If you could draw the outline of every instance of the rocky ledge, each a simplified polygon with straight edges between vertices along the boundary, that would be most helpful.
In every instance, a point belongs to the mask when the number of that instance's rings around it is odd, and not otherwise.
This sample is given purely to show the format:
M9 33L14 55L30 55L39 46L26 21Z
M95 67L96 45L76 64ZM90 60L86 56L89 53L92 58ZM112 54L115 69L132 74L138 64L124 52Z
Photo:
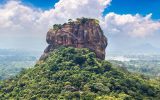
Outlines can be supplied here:
M53 51L55 49L60 46L69 46L77 48L88 48L92 51L96 53L97 58L104 59L105 59L105 47L106 49L108 42L107 44L107 39L104 35L102 30L99 24L99 21L94 19L80 18L79 20L79 18L74 21L70 19L69 18L68 23L67 23L62 24L64 25L58 24L53 25L53 29L50 29L47 34L46 40L49 45L48 46L45 50L43 55L41 56L40 60L42 60L46 58L48 56L49 52Z

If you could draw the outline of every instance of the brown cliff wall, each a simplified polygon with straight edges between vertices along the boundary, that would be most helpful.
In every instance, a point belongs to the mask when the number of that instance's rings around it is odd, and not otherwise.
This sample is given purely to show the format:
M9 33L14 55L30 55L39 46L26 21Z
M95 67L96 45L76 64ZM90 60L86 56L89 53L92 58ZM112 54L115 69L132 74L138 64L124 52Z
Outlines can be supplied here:
M95 52L98 58L103 59L105 58L105 49L107 46L107 39L104 35L103 32L100 27L98 21L94 19L90 19L82 18L83 19L78 19L75 21L71 21L62 25L54 25L54 29L50 29L47 34L46 40L49 45L48 46L45 50L43 56L42 55L41 59L44 59L47 54L55 49L56 47L61 45L66 46L70 46L78 48L88 48L92 51Z

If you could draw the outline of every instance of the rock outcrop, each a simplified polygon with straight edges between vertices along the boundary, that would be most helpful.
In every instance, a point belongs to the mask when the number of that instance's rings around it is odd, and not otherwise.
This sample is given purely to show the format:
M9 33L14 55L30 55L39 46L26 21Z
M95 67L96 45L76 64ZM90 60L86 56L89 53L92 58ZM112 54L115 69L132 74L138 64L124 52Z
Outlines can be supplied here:
M48 53L52 51L56 48L62 45L65 46L70 46L78 48L88 48L92 51L96 53L97 58L104 59L105 57L105 49L107 46L107 39L104 35L102 30L99 24L99 21L94 19L80 18L82 19L77 19L76 21L72 21L70 18L69 22L62 25L57 24L53 25L53 29L50 29L47 34L46 40L49 45L48 46L45 50L43 55L42 55L40 59L44 59L48 54Z

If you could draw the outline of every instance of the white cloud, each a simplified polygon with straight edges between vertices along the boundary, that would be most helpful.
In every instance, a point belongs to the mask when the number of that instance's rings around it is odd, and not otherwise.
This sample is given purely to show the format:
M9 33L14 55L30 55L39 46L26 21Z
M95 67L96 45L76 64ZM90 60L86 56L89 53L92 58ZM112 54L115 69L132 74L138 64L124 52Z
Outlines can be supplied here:
M52 9L48 11L44 11L42 14L42 15L39 20L40 24L42 22L50 22L50 24L57 23L63 23L69 19L71 18L72 19L83 17L100 18L102 17L102 14L105 8L110 4L111 0L91 0L93 1L89 0L60 0L59 2L55 4L55 9Z
M109 4L111 0L67 0L61 0L57 3L55 4L55 8L48 10L43 11L38 9L34 9L30 7L24 5L18 0L10 0L5 4L0 6L0 33L11 34L18 34L16 33L22 34L24 35L27 31L27 34L32 34L34 37L34 34L39 33L37 34L42 34L42 32L46 32L50 26L51 27L53 24L58 23L63 23L69 19L70 18L86 17L99 18L100 18L103 11L106 6L109 5Z
M128 14L123 15L119 15L114 13L110 13L106 15L102 24L103 28L105 29L106 33L108 33L116 35L128 35L134 37L141 37L150 36L158 33L159 31L160 33L160 22L156 21L153 21L151 18L152 14L149 14L145 16L144 17L138 14L134 15Z
M21 3L21 0L8 0L5 4L1 4L0 7L0 39L1 41L0 46L4 48L4 43L7 48L9 47L13 47L17 48L21 47L24 48L24 47L28 49L29 48L35 47L35 45L39 45L39 43L44 43L46 34L46 33L50 27L51 28L53 24L66 22L69 18L85 17L100 18L103 11L106 6L109 5L111 0L65 0L61 0L57 3L53 9L43 11L38 8L33 8L25 5ZM25 40L23 41L17 41L19 40ZM31 46L33 47L28 47L27 45ZM35 43L33 41L34 39Z
M15 39L13 40L15 43L16 39L13 38L16 37L21 38L21 37L30 39L31 38L36 41L43 41L45 40L45 36L47 31L53 24L66 22L70 18L74 19L80 17L88 17L100 19L101 25L106 33L112 35L116 36L121 35L126 35L134 37L141 37L153 35L160 31L160 23L157 21L153 21L151 18L151 14L149 14L145 16L144 17L138 14L137 15L133 15L129 14L121 15L113 13L110 13L103 17L102 14L105 8L110 5L111 0L61 0L57 3L56 3L54 8L52 9L43 11L43 10L30 7L23 4L22 4L20 0L9 0L6 4L0 5L0 40L5 39L4 37L6 37L9 39ZM44 40L39 40L43 38ZM29 42L27 41L22 41L25 42Z
M12 36L12 33L14 37L15 34L21 34L19 35L24 34L22 35L31 33L36 32L37 24L35 22L40 15L41 11L37 10L37 11L29 7L23 5L18 1L10 1L5 4L5 5L0 7L0 33L3 34Z

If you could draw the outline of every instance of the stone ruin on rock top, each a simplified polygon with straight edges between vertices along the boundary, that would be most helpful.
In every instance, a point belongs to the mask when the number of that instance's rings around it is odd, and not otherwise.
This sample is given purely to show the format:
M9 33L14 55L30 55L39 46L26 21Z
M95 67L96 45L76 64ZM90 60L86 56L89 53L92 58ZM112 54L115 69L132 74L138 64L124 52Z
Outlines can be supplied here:
M53 25L53 29L50 29L47 34L46 40L49 45L48 46L45 50L43 55L41 56L40 60L42 60L46 58L48 56L49 52L54 51L54 49L55 49L60 46L69 46L77 48L87 48L96 53L97 58L104 59L105 59L105 47L106 49L108 42L107 44L107 39L104 35L102 30L99 24L99 21L95 19L80 18L79 20L79 17L76 21L72 21L70 18L68 23L64 23L63 25L57 24Z

